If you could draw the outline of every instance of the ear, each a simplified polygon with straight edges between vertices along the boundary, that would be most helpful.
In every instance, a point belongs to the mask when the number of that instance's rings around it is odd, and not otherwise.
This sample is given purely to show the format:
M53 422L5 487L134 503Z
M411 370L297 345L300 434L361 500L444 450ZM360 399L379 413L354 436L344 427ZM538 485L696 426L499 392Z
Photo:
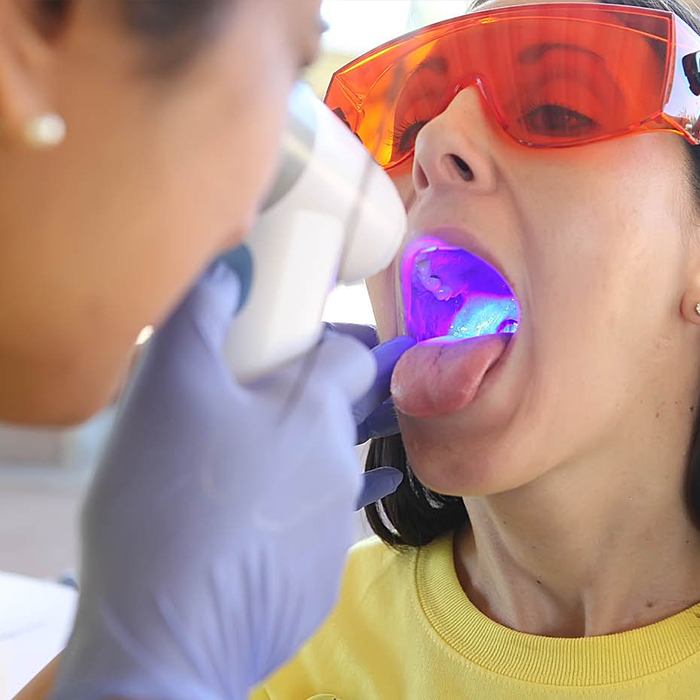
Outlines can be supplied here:
M51 75L53 68L53 42L55 35L44 16L45 4L34 0L0 0L0 137L4 146L26 142L26 130L33 120L42 115L55 112L51 87ZM65 8L69 3L54 2L57 7Z
M696 270L686 286L685 292L681 301L681 314L685 320L696 325L700 326L700 263L697 270Z

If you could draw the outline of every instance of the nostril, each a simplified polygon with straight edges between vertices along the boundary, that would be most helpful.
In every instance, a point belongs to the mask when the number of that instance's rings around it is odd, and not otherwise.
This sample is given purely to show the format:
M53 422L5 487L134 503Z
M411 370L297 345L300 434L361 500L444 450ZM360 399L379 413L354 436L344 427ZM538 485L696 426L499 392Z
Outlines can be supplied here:
M449 156L457 169L458 173L463 180L467 181L471 181L475 178L473 172L467 163L463 159L458 156L452 154Z

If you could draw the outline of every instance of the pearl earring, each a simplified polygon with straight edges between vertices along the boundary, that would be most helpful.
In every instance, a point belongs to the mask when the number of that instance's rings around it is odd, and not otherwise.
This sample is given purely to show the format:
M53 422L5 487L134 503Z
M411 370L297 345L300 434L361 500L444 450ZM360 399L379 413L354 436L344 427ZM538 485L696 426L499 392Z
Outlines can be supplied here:
M700 316L700 302L698 302L695 307L696 314L699 316Z
M30 147L37 150L51 148L56 146L63 142L66 132L66 125L64 120L59 114L53 113L46 113L29 119L24 126L23 132L24 142Z

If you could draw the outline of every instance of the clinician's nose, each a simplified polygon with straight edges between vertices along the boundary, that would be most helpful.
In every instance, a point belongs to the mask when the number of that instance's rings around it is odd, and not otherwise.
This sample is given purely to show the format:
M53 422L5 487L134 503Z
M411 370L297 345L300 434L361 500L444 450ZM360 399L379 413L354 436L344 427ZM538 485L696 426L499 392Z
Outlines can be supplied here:
M491 122L477 87L470 87L458 93L447 109L422 128L416 140L412 175L415 192L419 198L430 192L455 187L477 194L486 194L496 188L497 172L492 155L492 146L498 135L495 131L498 127Z

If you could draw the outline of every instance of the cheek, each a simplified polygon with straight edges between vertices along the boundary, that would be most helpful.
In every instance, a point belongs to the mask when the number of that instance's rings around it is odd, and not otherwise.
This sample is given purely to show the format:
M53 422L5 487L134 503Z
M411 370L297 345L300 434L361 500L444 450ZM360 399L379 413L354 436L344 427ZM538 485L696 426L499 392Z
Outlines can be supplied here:
M407 210L410 209L415 197L415 190L413 185L412 168L414 159L410 159L388 171L394 184L398 191Z
M524 358L529 379L523 381L524 409L517 420L518 444L524 443L527 430L538 432L548 456L564 458L620 431L621 423L639 420L641 407L668 389L662 389L669 372L682 372L682 359L678 343L682 322L679 311L684 275L684 258L678 212L674 211L674 196L669 186L657 181L653 195L649 191L648 168L640 178L628 177L621 186L615 176L581 183L580 189L587 197L560 197L567 207L553 207L554 198L529 205L525 268L527 301ZM668 346L659 341L674 338ZM557 192L555 182L549 191Z
M401 304L397 281L398 268L401 252L389 268L367 280L367 287L375 316L379 337L382 342L390 339L403 332L403 320L401 316ZM405 163L390 171L391 178L400 194L406 208L410 207L414 195L410 163Z
M286 121L288 95L295 75L295 68L285 44L275 34L275 24L271 19L269 35L256 37L251 23L242 15L236 19L234 31L222 34L210 54L202 57L201 64L185 77L171 103L162 107L152 142L144 146L144 168L148 180L159 183L157 188L142 188L149 198L142 203L146 216L144 227L149 229L149 249L142 243L140 257L143 265L155 270L166 294L181 290L214 256L240 243L254 222L257 211L276 173L282 132ZM270 8L270 3L261 3L259 21L268 20L261 8ZM252 66L249 56L256 56Z
M568 348L572 355L594 359L614 358L616 348L636 356L652 336L662 332L678 319L678 306L682 292L683 258L679 230L669 217L657 217L653 212L611 207L609 212L599 211L595 214L572 211L567 226L551 231L548 243L537 242L529 272L532 276L533 317L536 321L535 338L540 331L549 348L560 350L554 338L561 342L581 343Z
M80 240L81 278L85 281L86 299L75 301L98 309L104 337L134 338L142 326L161 320L200 271L218 253L238 243L247 231L276 169L281 129L285 122L287 100L294 73L293 63L280 38L280 20L274 18L269 1L258 7L259 21L269 25L269 32L257 37L251 9L237 14L208 47L203 47L181 74L161 79L169 82L160 86L157 78L145 77L136 84L131 70L113 71L121 82L108 81L83 60L76 69L83 92L89 94L93 104L76 104L71 119L74 135L65 148L66 159L54 175L54 182L67 192L56 200L53 227L63 226L66 239Z
M388 269L368 279L366 283L376 321L379 338L381 342L387 341L399 334L399 323L395 293L394 277L395 273L395 262Z
M295 76L296 66L281 34L275 35L275 26L271 20L265 37L256 36L253 28L265 21L265 17L258 17L254 25L246 29L246 25L238 27L233 37L222 37L223 51L213 60L210 90L200 110L201 120L182 119L185 131L200 122L201 126L195 131L201 152L192 154L200 162L191 164L200 177L189 181L194 185L199 184L199 192L191 192L187 200L199 216L208 218L212 232L216 229L229 237L219 243L227 247L238 242L250 226L277 170L282 132L287 120L287 100ZM261 8L269 8L271 3L262 3ZM255 55L254 64L248 59Z

